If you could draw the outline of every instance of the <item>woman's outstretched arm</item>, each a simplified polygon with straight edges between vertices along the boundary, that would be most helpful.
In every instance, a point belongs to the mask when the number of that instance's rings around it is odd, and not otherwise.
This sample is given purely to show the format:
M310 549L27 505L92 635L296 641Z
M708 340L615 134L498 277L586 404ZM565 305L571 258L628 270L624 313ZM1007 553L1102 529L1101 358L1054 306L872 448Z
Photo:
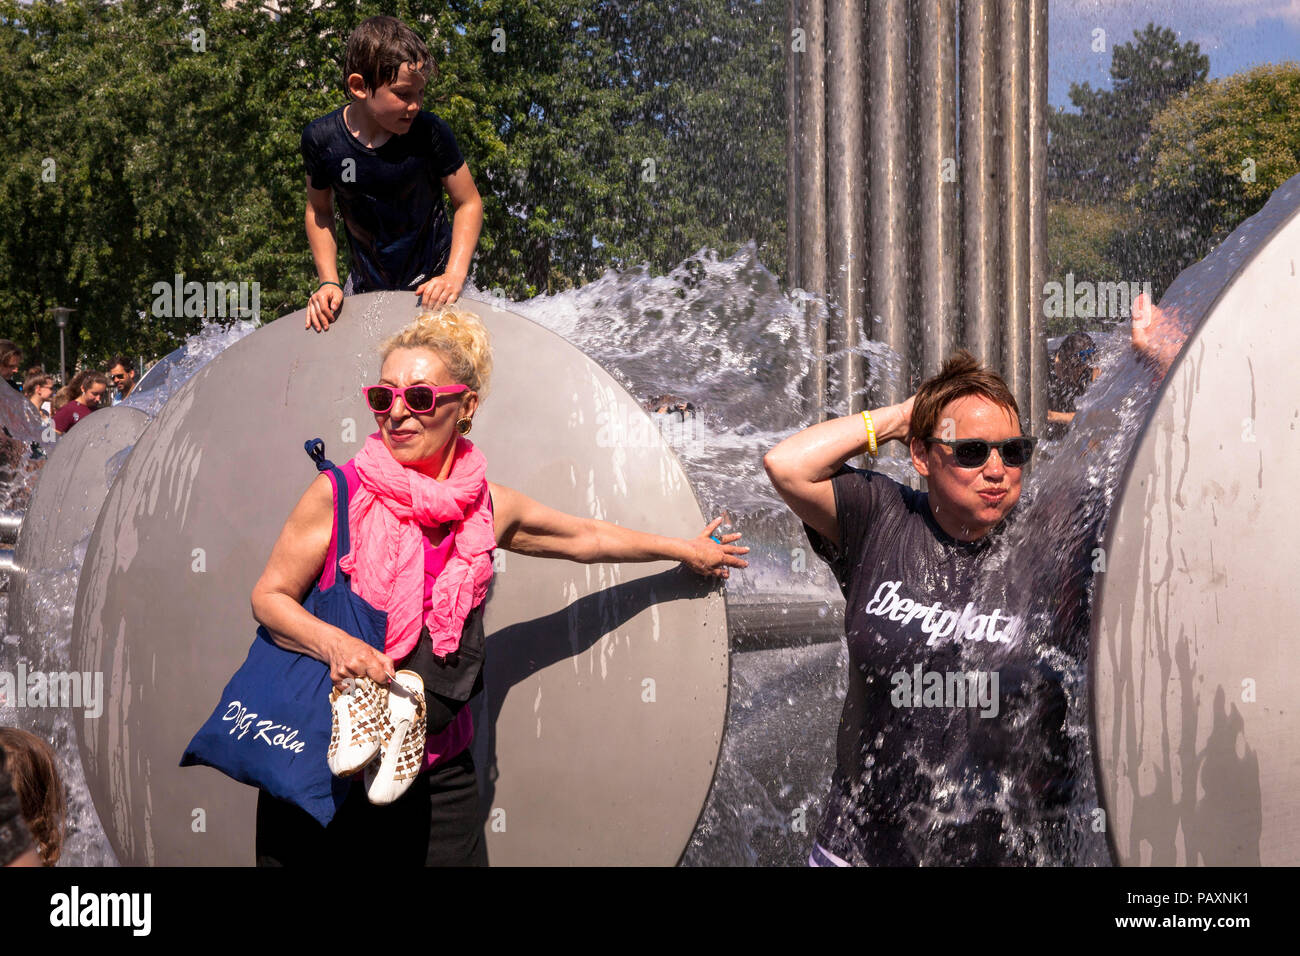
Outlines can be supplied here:
M582 563L611 562L680 561L696 573L726 578L731 567L746 568L748 563L739 557L750 549L733 544L742 536L738 532L721 536L722 544L710 537L724 519L718 517L695 539L674 538L625 528L605 521L577 517L548 507L515 490L489 482L493 502L497 544L505 549L534 556L566 559Z

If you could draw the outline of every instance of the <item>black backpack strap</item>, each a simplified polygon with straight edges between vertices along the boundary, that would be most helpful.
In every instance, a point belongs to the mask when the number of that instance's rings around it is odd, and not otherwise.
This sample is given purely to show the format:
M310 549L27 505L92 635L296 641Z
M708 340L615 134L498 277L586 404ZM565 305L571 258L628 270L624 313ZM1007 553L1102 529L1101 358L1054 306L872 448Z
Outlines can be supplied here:
M348 515L349 499L348 482L343 472L329 460L325 458L323 439L317 438L306 442L304 448L315 463L319 472L332 472L335 480L336 574L336 580L345 574L337 564L350 551L350 540Z

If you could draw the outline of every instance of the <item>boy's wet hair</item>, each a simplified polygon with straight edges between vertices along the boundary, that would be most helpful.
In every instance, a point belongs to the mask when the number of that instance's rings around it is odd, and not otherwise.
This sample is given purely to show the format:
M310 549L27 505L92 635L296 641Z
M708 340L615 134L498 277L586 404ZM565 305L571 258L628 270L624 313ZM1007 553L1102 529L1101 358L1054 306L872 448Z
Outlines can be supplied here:
M941 412L951 401L967 395L977 394L1009 410L1014 420L1019 423L1020 415L1016 399L1002 378L992 370L981 366L979 362L969 351L963 349L956 352L945 361L939 373L922 383L916 395L910 419L908 439L938 437L935 433L940 421Z
M353 74L360 74L368 92L372 92L397 80L403 64L409 63L428 79L435 75L435 65L422 38L400 20L387 16L374 16L360 23L347 39L343 70L344 88L348 89L348 78Z

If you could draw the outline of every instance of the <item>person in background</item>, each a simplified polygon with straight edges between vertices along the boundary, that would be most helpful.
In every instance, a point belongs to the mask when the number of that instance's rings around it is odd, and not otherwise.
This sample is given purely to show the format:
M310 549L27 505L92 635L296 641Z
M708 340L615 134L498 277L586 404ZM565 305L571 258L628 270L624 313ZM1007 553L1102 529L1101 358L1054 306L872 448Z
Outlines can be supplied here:
M11 341L6 339L0 339L0 377L11 384L16 390L20 387L14 382L22 362L23 354L21 348Z
M7 757L4 747L0 745L0 867L19 866L41 866L41 858L22 815L20 798L13 788L10 776L6 769Z
M50 422L52 415L50 404L55 392L53 384L53 377L38 370L34 373L29 373L24 382L22 392L36 409L44 424Z
M483 222L483 203L450 127L441 117L421 109L426 82L435 69L433 59L422 39L407 25L392 17L376 15L360 23L348 38L342 71L349 103L307 125L299 143L307 174L306 232L319 283L308 304L306 327L325 332L338 317L345 295L381 290L410 290L426 309L455 302L465 282ZM336 201L348 238L351 265L346 288L338 282L334 205ZM450 223L443 207L444 190L454 208Z
M56 432L61 435L65 433L78 421L87 416L107 402L108 390L108 379L103 373L96 371L88 371L80 377L80 394L76 399L65 404L54 414L53 421Z
M62 407L75 399L80 395L82 382L90 370L83 370L74 374L70 381L65 385L57 390L51 402L51 413L56 415Z
M1078 400L1100 373L1100 368L1095 359L1097 349L1093 340L1087 333L1077 332L1067 336L1058 347L1053 359L1051 374L1049 380L1048 411L1046 436L1050 441L1061 437L1074 416Z
M66 830L66 804L63 787L53 748L44 740L29 732L14 727L0 727L0 747L7 755L6 768L18 799L22 816L35 842L40 861L45 867L54 866L60 857Z
M117 355L109 369L109 377L115 390L113 396L113 404L119 403L127 398L135 386L136 376L136 371L130 358L125 355Z

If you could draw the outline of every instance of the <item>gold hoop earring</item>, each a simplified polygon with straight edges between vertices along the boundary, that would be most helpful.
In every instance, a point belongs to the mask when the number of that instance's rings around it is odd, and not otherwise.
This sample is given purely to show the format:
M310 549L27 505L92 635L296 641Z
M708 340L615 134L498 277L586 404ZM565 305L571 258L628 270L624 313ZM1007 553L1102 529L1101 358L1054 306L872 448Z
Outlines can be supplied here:
M460 435L466 436L470 433L472 426L472 420L467 417L463 417L456 422L456 428Z

